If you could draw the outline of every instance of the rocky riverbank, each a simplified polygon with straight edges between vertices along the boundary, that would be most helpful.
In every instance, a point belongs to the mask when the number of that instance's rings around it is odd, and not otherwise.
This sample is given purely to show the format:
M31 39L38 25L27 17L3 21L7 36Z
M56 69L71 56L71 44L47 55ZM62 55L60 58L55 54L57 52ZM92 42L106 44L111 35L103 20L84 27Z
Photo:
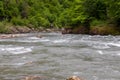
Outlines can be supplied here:
M60 29L50 28L44 29L46 28L35 28L37 29L25 26L8 26L10 27L5 27L5 30L4 28L0 35L0 39L12 38L21 36L25 36L21 33L25 33L38 32L61 32L63 34L82 34L97 35L120 35L120 28L119 27L107 26L93 26L89 28L87 27L81 26L73 28L69 28L71 27Z
M41 32L60 32L61 30L60 29L50 28L44 29L46 28L33 28L25 26L8 26L10 27L6 26L3 28L2 29L0 32L0 39L14 38L14 37L27 36L23 33L28 33ZM41 35L36 35L37 37L41 38Z

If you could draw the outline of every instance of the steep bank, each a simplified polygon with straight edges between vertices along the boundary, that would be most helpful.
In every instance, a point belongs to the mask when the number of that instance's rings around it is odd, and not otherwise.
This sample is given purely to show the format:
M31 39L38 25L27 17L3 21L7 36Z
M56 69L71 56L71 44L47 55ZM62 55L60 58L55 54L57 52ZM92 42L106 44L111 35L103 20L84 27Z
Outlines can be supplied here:
M2 27L4 26L0 26L0 34L13 34L24 33L37 32L48 32L59 31L57 30L52 28L52 29L45 28L39 27L41 28L37 28L26 26L16 26L12 25L8 25L6 26Z
M38 32L59 32L62 30L58 28L49 28L41 27L37 27L37 28L32 25L33 26L28 25L30 26L24 26L14 25L10 23L0 23L0 34L16 34L25 33Z
M62 31L63 34L83 34L96 35L120 35L120 28L119 27L109 26L92 26L88 28L89 27L80 26L79 27L71 28L64 28Z
M8 33L14 33L12 34L21 33L27 33L36 31L32 28L30 28L26 26L12 26L8 28Z
M1 21L0 26L0 33L3 34L11 34L22 33L26 33L36 31L34 30L36 29L32 28L25 26L17 26L13 25L10 23L2 23Z
M94 35L120 35L120 28L119 27L109 26L92 26L90 29L89 34Z
M7 26L5 24L3 28L3 26L0 26L0 39L14 38L15 37L25 36L26 35L21 33L26 33L35 32L35 30L26 26L15 26L11 25Z
M61 29L51 28L46 28L42 27L36 28L28 26L17 26L9 24L4 24L6 25L3 24L1 25L0 26L0 33L3 34L16 34L23 33L38 32L57 32L61 31L61 33L64 34L83 34L98 35L120 35L120 27L116 27L112 25L113 26L109 25L105 25L101 26L97 25L97 26L86 27L84 26L70 27L63 28L62 31Z

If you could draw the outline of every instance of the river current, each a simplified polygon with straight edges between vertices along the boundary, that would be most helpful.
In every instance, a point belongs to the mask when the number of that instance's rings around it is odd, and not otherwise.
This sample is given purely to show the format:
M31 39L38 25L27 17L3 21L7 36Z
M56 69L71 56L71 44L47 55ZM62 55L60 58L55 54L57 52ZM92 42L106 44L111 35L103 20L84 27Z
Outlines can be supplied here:
M106 36L98 36L100 35L93 36L87 35L83 35L77 34L79 35L69 34L63 35L59 33L33 33L29 34L25 34L25 36L18 37L14 38L4 39L0 39L0 80L21 80L25 77L30 75L41 76L46 80L66 80L67 77L75 75L80 77L84 79L85 80L120 80L120 36L110 36L112 35ZM42 35L42 38L37 37L38 35Z

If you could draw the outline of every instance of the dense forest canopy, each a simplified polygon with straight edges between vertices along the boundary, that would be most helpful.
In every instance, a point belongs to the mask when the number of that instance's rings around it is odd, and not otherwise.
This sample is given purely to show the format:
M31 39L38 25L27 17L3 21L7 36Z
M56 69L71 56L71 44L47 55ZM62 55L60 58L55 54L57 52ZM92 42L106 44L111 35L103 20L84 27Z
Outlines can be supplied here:
M75 27L80 25L84 25L89 24L89 26L92 25L98 25L102 23L107 24L114 24L115 26L119 26L120 24L120 0L0 0L0 20L1 22L5 21L13 24L14 25L23 25L27 26L31 25L36 28L43 27L59 27L59 28L68 26Z

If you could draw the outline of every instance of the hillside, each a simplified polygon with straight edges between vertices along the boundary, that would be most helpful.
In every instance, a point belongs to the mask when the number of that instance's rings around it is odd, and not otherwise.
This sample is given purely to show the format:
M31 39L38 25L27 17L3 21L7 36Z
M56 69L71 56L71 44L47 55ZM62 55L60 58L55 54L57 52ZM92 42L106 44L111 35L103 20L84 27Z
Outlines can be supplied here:
M105 32L101 34L120 34L120 28L119 30L120 24L120 1L118 0L115 1L111 0L1 0L0 3L0 32L5 33L3 32L9 31L9 25L12 26L28 26L26 27L37 29L44 28L71 28L75 30L71 32L74 33L81 33L81 29L83 31L85 27L85 31L86 32L82 31L82 33L93 34L99 34L104 31ZM82 29L80 27L82 26L83 27ZM7 25L7 30L6 28ZM102 31L101 29L102 26ZM87 33L86 31L87 29ZM112 30L114 31L111 31Z

